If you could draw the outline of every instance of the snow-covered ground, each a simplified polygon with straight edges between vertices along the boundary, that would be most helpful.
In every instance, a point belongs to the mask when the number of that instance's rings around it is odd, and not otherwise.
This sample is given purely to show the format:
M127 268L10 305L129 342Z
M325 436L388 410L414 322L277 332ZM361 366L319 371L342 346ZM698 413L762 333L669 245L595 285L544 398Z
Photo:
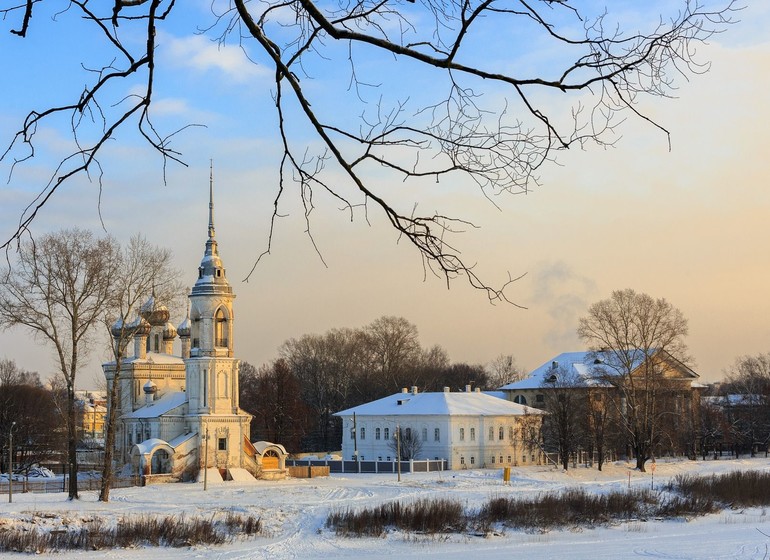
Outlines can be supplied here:
M467 559L472 555L479 560L568 558L757 559L770 558L770 518L762 508L732 510L691 520L635 521L607 527L528 532L507 529L494 536L455 535L430 537L394 532L382 538L340 538L324 526L329 510L376 505L391 500L411 500L423 497L452 497L469 507L477 507L496 494L525 496L579 485L595 492L626 488L631 485L657 487L679 473L705 474L722 473L737 469L770 470L770 458L698 462L659 460L654 475L634 471L631 464L618 463L605 466L605 471L578 467L565 473L550 467L513 467L510 487L502 484L501 470L479 470L456 472L405 474L399 484L394 475L335 475L325 478L248 483L232 482L209 484L205 493L202 484L175 484L113 490L111 503L98 503L95 492L82 492L80 501L68 502L65 494L14 494L12 504L0 502L0 530L33 518L38 526L55 523L62 518L72 527L99 516L108 523L120 517L143 514L209 516L219 510L254 514L262 518L266 534L222 546L169 549L136 548L93 552L68 552L51 555L59 559L86 558L137 559L159 554L165 559L190 558L240 559L263 558L415 558Z

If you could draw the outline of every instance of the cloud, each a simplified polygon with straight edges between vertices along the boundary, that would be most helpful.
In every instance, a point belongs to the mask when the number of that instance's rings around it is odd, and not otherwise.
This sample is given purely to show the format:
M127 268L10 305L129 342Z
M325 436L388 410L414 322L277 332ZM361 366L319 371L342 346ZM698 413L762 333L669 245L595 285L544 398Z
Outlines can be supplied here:
M223 44L201 35L194 35L180 38L167 34L163 34L159 42L166 57L168 57L171 64L178 68L190 68L202 73L213 71L223 74L232 82L240 83L268 78L272 75L270 71L250 60L240 46Z
M544 334L544 342L557 352L573 350L579 343L576 333L578 319L586 310L597 290L596 284L592 279L575 273L568 264L562 261L542 262L533 273L534 286L532 297L533 306L546 312L551 321Z

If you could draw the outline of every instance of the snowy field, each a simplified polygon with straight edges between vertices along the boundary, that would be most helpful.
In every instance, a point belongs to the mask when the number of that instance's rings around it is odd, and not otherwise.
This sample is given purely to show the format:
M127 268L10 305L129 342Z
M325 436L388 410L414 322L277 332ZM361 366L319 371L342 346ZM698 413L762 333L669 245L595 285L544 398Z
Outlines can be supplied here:
M68 502L65 494L14 494L12 504L7 504L7 494L0 497L0 529L33 520L39 528L63 518L71 528L99 516L108 523L124 516L148 514L198 516L211 516L214 512L231 510L261 517L264 525L264 535L219 546L166 549L144 548L37 555L61 559L84 558L135 559L152 557L224 559L281 558L317 559L356 558L431 558L473 560L526 559L640 558L659 559L770 559L770 518L762 508L731 510L691 520L634 521L607 527L528 532L506 529L492 536L459 535L430 537L394 532L382 538L340 538L323 526L329 510L378 505L391 500L412 500L424 497L451 497L472 508L497 495L530 496L542 492L580 486L594 493L626 488L630 485L657 488L679 473L705 474L722 473L737 469L770 470L770 458L736 460L658 462L654 475L634 471L631 465L623 462L605 466L604 472L579 467L566 473L551 467L513 467L511 486L503 486L501 470L478 470L457 472L404 474L399 484L394 475L336 475L326 478L247 483L228 482L208 485L208 491L203 491L203 484L175 484L113 490L110 504L98 503L95 492L82 492L80 501ZM27 555L4 555L21 558Z

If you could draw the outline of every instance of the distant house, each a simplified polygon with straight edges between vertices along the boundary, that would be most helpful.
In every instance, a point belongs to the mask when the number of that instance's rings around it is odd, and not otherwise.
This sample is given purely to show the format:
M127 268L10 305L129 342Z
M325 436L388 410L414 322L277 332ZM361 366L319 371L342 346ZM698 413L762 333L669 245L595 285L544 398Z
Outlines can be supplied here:
M413 459L446 459L449 469L458 469L536 464L540 462L539 435L543 412L477 391L452 392L446 387L443 392L419 392L414 386L411 391L404 389L399 393L336 413L343 421L342 451L345 459L387 461L396 460L396 434L400 432L403 442L416 442L412 447Z
M506 399L519 404L542 408L545 402L545 393L552 387L563 387L562 383L566 378L572 386L579 390L596 389L611 391L620 379L625 368L616 363L616 354L612 352L595 352L583 351L562 353L533 370L527 378L500 387L499 391L504 393ZM699 375L692 369L664 353L656 353L646 358L642 353L638 352L631 355L630 364L631 376L641 376L645 359L658 360L665 363L660 369L667 383L674 389L693 395L697 399L698 395L692 392L704 388L698 381Z
M606 410L611 431L626 411L626 398L631 390L637 395L646 392L652 395L656 406L654 410L661 433L657 434L660 442L654 451L658 453L680 453L692 455L697 447L700 396L704 387L698 380L700 375L664 351L643 352L635 350L594 352L587 351L562 353L533 370L528 377L499 388L511 402L542 409L548 401L549 391L575 390L581 393L587 414L594 414L597 407ZM614 451L621 455L627 454L624 434L615 429ZM654 382L644 383L645 371L654 371Z

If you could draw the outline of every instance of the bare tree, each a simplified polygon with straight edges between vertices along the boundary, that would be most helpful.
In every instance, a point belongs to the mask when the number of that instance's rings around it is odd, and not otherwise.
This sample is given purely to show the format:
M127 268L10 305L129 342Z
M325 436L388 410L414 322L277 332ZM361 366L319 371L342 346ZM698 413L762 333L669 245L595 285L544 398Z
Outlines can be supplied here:
M421 451L422 453L423 444L415 430L410 428L398 427L394 432L392 439L388 442L388 446L401 461L407 461L419 458Z
M760 447L766 450L770 439L770 353L753 356L743 356L738 358L728 371L724 389L730 391L734 396L725 398L725 403L729 410L732 427L737 443L742 441L752 457Z
M591 305L586 316L579 320L578 334L594 353L597 370L604 372L603 379L617 389L617 397L611 400L617 408L620 421L636 460L638 469L644 472L644 466L664 434L663 427L666 420L673 421L675 411L673 405L677 400L679 390L689 391L691 379L678 379L667 375L672 369L681 368L690 371L685 364L689 361L684 339L688 332L688 324L682 313L664 299L654 299L648 295L627 289L613 292L610 298Z
M637 32L625 32L606 10L592 13L590 5L556 0L395 1L369 0L350 2L214 0L211 20L198 25L222 44L229 41L241 47L250 59L274 69L273 95L282 154L271 232L265 253L269 253L281 199L293 190L303 205L308 225L316 191L325 191L353 216L357 211L367 216L372 205L396 231L419 251L429 269L449 281L461 275L494 300L504 298L503 287L490 287L454 247L451 235L473 225L439 212L423 212L414 200L403 200L371 179L374 170L386 176L386 185L403 180L417 186L455 176L490 199L494 194L526 192L541 167L560 150L593 142L603 146L614 142L617 127L628 114L652 123L637 106L645 96L667 96L675 85L673 77L706 71L707 65L693 59L697 45L726 27L734 8L731 0L712 10L699 2L684 0ZM172 0L118 0L98 3L74 0L61 4L40 0L25 0L0 10L3 24L19 38L18 49L5 55L24 60L24 41L33 26L44 37L49 26L63 31L91 29L104 48L83 53L84 89L57 105L30 110L0 158L13 164L34 158L37 133L63 119L72 130L72 152L61 161L20 220L15 237L21 234L60 186L74 176L94 172L101 179L100 155L108 139L132 125L160 156L163 164L182 161L172 142L179 130L164 131L151 120L151 106L162 84L154 58L165 46L157 39L173 17L190 12L189 4ZM484 56L491 36L499 43L494 51L529 60L529 64L514 64L504 56ZM305 79L339 73L341 68L348 70L321 88L305 88ZM324 105L324 94L346 103L347 111ZM405 88L404 72L414 72L422 81ZM315 137L317 148L308 149L307 130Z
M133 338L137 324L134 320L143 304L151 297L170 305L177 302L182 291L178 271L171 266L171 251L151 245L142 235L136 235L129 240L116 257L116 272L110 284L108 295L101 318L110 335L112 355L114 362L108 387L104 462L99 497L100 501L108 502L114 471L113 461L117 428L118 390L121 372L128 345Z
M29 385L37 387L43 387L38 373L19 368L14 360L8 359L0 359L0 387L14 385Z
M19 244L14 264L2 271L3 282L0 286L0 323L5 328L21 326L54 348L60 375L66 387L67 396L65 417L67 428L68 451L69 499L77 499L77 415L75 399L75 384L78 371L89 351L94 332L109 302L111 282L114 280L120 253L119 246L113 238L95 238L90 232L78 229L68 229L43 236L36 241L24 240Z
M487 364L486 368L488 375L488 382L491 388L498 388L510 383L524 379L528 373L523 368L519 367L513 354L500 354Z
M586 412L584 404L586 388L579 376L562 367L554 369L544 380L541 386L543 390L544 400L544 410L548 413L543 420L543 434L546 445L554 444L558 452L564 471L568 470L570 458L579 448L583 435L584 421Z

